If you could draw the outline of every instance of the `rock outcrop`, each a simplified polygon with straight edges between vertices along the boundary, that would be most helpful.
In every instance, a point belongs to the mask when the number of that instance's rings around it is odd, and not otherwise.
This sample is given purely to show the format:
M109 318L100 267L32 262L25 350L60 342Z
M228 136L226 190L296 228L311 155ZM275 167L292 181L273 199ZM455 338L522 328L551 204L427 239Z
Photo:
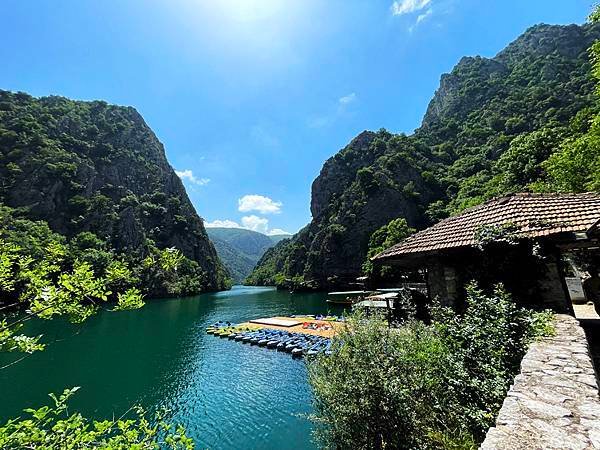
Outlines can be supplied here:
M530 29L493 58L463 57L450 74L442 75L439 88L430 103L420 128L412 135L394 135L382 129L378 132L364 131L326 162L312 186L311 211L313 220L290 241L267 252L248 280L256 284L283 284L319 289L344 288L360 274L371 234L391 220L404 216L411 227L422 228L450 214L486 200L490 194L497 195L494 188L496 171L494 164L509 148L514 139L545 127L562 128L557 134L563 133L577 113L593 105L595 81L591 78L587 49L600 35L600 25L568 26L538 25ZM534 165L542 161L530 161Z
M181 181L167 161L163 146L135 108L114 106L100 101L87 102L75 101L60 97L45 97L37 99L26 94L0 91L0 202L24 212L28 217L47 221L52 229L68 237L87 230L107 241L117 250L126 253L141 253L149 239L159 248L176 247L187 257L198 263L206 275L205 288L212 291L224 287L224 273L213 246L207 236L202 222L191 203Z

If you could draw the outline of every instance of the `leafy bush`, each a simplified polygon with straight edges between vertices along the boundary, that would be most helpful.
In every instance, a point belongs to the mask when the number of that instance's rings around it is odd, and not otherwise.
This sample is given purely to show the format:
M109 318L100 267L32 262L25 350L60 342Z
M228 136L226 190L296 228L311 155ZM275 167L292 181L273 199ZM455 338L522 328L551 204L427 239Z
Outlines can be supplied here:
M334 341L332 355L318 357L308 362L309 380L314 393L316 436L324 447L363 449L374 448L420 449L435 448L475 448L493 422L529 343L537 337L550 331L551 314L537 313L517 307L502 287L497 287L493 293L486 295L473 284L468 287L467 308L461 316L450 309L434 307L432 325L411 321L405 322L399 329L389 328L380 316L367 319L358 312L350 318L345 328Z
M101 307L110 302L115 303L113 310L136 309L142 307L144 296L176 296L198 294L206 284L206 274L196 262L184 257L181 251L173 248L159 249L149 240L146 245L147 257L134 253L126 256L115 252L106 242L90 232L81 232L69 240L51 230L46 222L29 220L21 217L17 211L0 205L0 303L5 311L0 326L0 351L22 351L31 352L44 349L38 338L18 335L22 322L33 317L48 319L58 315L66 316L73 322L83 322ZM12 318L21 306L30 308L24 318Z
M0 322L0 352L32 353L46 349L39 336L27 336L20 333L24 322L35 317L50 319L56 316L66 316L72 323L84 322L109 300L115 300L114 311L137 309L144 305L142 291L136 287L140 280L121 256L108 249L107 244L92 233L80 233L69 241L59 234L52 232L44 221L35 222L21 218L11 209L0 206L0 295L3 302L3 313ZM146 449L169 448L193 449L193 444L180 426L174 432L159 414L151 424L142 409L136 408L137 417L110 421L91 421L76 413L68 415L67 400L77 390L72 388L58 397L51 394L55 406L24 410L32 417L11 419L4 426L0 426L0 448L7 449L36 448L133 448ZM156 250L159 260L150 262L160 268L171 283L181 282L187 272L183 271L182 278L177 272L178 267L192 262L183 257L178 250L167 249L163 251ZM12 313L16 306L28 305L26 313Z
M371 236L369 242L369 246L366 259L362 267L363 272L367 275L373 275L376 269L370 259L383 251L402 241L415 232L416 230L408 226L405 218L399 218L391 221L387 224L375 231ZM390 270L388 266L378 267L378 273L380 276L385 274L385 272Z
M0 449L11 449L37 448L44 449L127 449L152 450L160 448L181 449L193 449L194 445L192 440L186 436L184 428L178 425L175 429L163 420L165 412L159 412L150 420L143 409L139 407L134 408L133 417L122 417L112 420L92 421L77 413L68 413L68 400L80 388L76 387L72 389L66 389L59 397L53 394L49 395L54 402L54 406L46 406L36 409L29 408L24 411L31 416L26 419L11 419L4 426L0 426Z

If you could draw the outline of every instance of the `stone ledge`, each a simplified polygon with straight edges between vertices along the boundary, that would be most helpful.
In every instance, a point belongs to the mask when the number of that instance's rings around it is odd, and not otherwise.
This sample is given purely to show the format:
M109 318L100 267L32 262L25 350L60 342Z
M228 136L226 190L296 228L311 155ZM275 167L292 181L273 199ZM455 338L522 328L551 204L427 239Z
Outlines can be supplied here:
M498 415L495 427L490 428L480 450L563 449L600 449L600 401L596 375L590 355L586 335L576 318L566 315L557 315L555 323L556 334L531 345L521 364L521 373L516 376Z

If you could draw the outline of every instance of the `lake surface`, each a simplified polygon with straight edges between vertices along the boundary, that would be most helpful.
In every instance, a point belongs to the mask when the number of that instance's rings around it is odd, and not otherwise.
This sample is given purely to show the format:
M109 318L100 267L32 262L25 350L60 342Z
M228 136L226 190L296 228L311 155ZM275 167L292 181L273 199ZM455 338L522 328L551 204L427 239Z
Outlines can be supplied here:
M131 405L140 404L151 411L165 406L172 411L172 421L185 425L189 436L196 440L198 448L231 449L312 449L317 447L311 440L312 425L304 416L311 412L311 396L303 360L295 360L288 354L207 335L204 328L218 320L240 322L255 318L279 315L327 313L340 314L342 310L326 304L324 294L291 294L273 289L235 286L231 291L178 299L150 300L141 310L122 312L102 312L79 327L69 324L62 319L30 321L24 330L29 334L43 334L48 348L0 372L0 421L19 415L24 408L49 404L48 392L61 392L65 387L82 386L69 405L86 416L101 419L123 414ZM1 355L0 366L12 360L5 355Z

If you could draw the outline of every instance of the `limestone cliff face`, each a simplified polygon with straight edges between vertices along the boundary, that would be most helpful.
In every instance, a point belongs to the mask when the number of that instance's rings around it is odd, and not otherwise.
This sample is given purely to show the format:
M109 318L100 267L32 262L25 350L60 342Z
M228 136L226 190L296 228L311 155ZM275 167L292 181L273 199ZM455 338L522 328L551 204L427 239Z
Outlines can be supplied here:
M313 184L311 208L314 220L299 234L297 242L303 242L299 252L306 248L305 264L302 273L305 279L321 287L330 288L342 287L353 281L359 273L367 251L369 238L373 231L398 217L405 217L411 226L421 228L427 224L422 206L432 201L440 195L433 186L424 181L421 173L413 165L396 156L396 145L402 146L402 139L383 131L377 133L363 132L343 150L325 163L324 168Z
M322 215L327 213L328 208L338 194L344 191L353 180L358 169L373 162L376 157L376 155L369 152L369 146L376 137L376 133L369 131L364 131L349 143L345 150L341 151L326 161L321 170L319 175L313 182L311 192L311 213L314 218L318 218Z
M598 37L598 25L554 25L540 24L529 28L518 38L495 56L495 60L511 68L521 64L528 58L552 55L572 60L579 58L583 53L587 53L588 49Z
M440 85L429 105L422 124L425 128L445 120L453 119L464 120L473 111L481 108L483 103L502 95L509 96L520 88L526 89L528 84L547 83L562 81L568 83L568 77L571 72L579 73L583 63L587 62L587 51L600 34L600 27L596 25L570 25L566 26L541 24L531 27L493 58L475 57L463 57L450 73L441 75Z
M463 57L455 67L452 72L441 76L439 88L430 102L421 126L425 127L442 119L453 117L457 118L464 117L473 106L479 104L487 98L496 94L498 87L493 83L493 79L504 76L508 71L507 67L503 64L494 60L480 57ZM464 96L467 83L478 87L470 92L470 102L464 102Z
M531 28L493 58L463 57L450 73L442 75L439 86L428 107L421 126L413 135L394 135L383 130L378 132L364 131L326 162L312 186L311 222L293 238L267 251L248 280L256 284L298 284L317 289L344 288L360 274L371 234L392 219L404 216L411 227L421 228L452 213L487 199L485 190L495 173L494 162L508 149L513 138L546 127L565 127L577 113L593 104L595 82L591 77L587 50L594 40L600 39L600 25L568 26L539 25Z
M206 289L219 289L223 287L222 269L214 248L207 236L202 222L191 203L181 182L167 161L163 146L135 108L109 105L104 102L78 102L59 97L34 98L25 94L0 91L0 174L2 181L0 201L11 207L22 208L30 217L46 220L54 230L69 237L83 231L91 231L109 242L118 250L126 252L142 252L147 239L151 239L160 248L175 247L200 265L206 274Z
M326 162L320 174L313 183L311 206L313 220L293 238L278 245L262 258L249 282L257 284L272 284L274 279L260 275L269 267L270 272L281 273L289 278L302 277L302 287L317 289L335 289L349 286L360 272L371 233L391 220L400 216L405 217L410 225L421 228L427 224L422 207L440 196L438 189L423 178L423 174L411 163L398 156L398 147L413 145L408 137L396 136L382 130L378 132L363 132L346 147Z

